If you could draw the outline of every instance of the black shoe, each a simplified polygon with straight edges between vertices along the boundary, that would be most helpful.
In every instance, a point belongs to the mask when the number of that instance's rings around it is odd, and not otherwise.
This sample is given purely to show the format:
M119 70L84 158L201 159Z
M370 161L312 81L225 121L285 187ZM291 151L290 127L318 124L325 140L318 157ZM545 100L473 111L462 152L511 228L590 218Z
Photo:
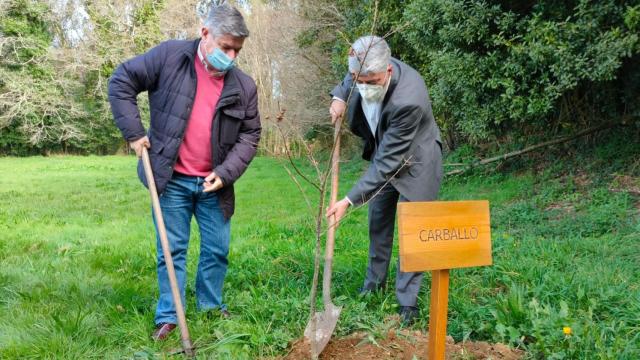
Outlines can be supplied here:
M369 295L375 292L382 291L386 290L385 289L385 286L381 285L374 288L375 289L361 287L359 288L358 289L358 296L362 296L361 297Z
M369 289L364 289L363 287L359 287L357 291L358 291L358 295L359 297L363 297L371 294L373 292Z
M419 308L412 306L401 306L399 312L403 326L411 326L415 321L418 316L419 312Z

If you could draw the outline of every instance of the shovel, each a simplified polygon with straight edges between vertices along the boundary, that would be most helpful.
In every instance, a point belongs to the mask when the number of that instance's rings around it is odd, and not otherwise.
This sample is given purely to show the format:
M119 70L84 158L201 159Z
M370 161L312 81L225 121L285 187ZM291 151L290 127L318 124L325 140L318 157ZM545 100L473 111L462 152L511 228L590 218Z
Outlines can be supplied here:
M151 197L154 214L162 248L167 269L171 289L180 331L181 335L182 347L181 351L171 352L174 354L183 352L189 357L195 356L194 348L191 342L186 322L184 311L178 286L168 240L159 201L154 178L147 149L143 145L142 150L142 159L149 190Z
M335 232L337 225L335 214L329 218L326 244L325 249L325 259L323 273L322 294L324 307L324 311L315 313L310 320L306 327L304 334L311 346L311 354L313 359L317 359L319 355L327 345L331 337L337 323L342 307L335 306L332 302L330 293L332 272L332 267L335 236ZM340 136L341 119L338 119L335 124L334 138L335 144L332 159L332 169L330 203L330 207L337 201L339 166Z

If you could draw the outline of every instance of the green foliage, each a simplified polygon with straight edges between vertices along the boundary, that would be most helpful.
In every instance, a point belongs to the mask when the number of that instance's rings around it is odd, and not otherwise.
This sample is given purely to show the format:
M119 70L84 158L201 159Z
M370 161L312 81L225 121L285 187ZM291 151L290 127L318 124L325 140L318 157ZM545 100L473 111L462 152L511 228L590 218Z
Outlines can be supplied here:
M164 5L165 0L150 0L144 2L135 12L133 17L134 21L134 26L145 29L142 33L134 38L137 53L142 53L148 50L152 47L158 45L158 40L162 38L160 26L160 20L158 14Z
M0 143L0 153L18 154L30 154L42 152L46 149L62 149L71 139L80 140L83 136L77 132L80 115L75 104L70 104L67 96L68 90L58 77L55 68L55 63L50 54L52 35L49 30L48 7L45 2L21 0L12 0L0 15L0 33L4 34L0 63L0 135L3 139Z
M606 146L581 149L581 155L559 160L563 149L529 161L544 165L542 171L514 173L477 172L472 176L447 178L441 192L443 200L487 199L491 202L493 266L452 271L448 333L458 340L502 342L525 349L529 358L574 359L637 359L640 355L640 219L638 197L627 189L616 189L618 175L640 180L639 141L614 134L606 138ZM135 157L52 157L44 158L0 158L0 172L16 174L10 177L0 177L0 310L0 358L161 358L160 352L179 347L179 336L173 336L165 343L155 343L150 340L157 289L155 271L155 240L147 193L135 177ZM225 298L233 317L228 320L195 312L193 279L198 261L199 240L195 221L188 259L187 314L191 334L203 358L253 359L284 354L291 341L301 337L308 318L308 297L313 265L313 209L308 209L278 159L257 158L237 184L237 211L233 219L229 270L225 284ZM348 216L338 229L334 267L333 295L343 308L336 334L340 336L363 330L374 339L393 325L386 319L398 311L392 284L397 268L393 260L387 290L364 297L356 296L366 266L368 246L366 212L363 208ZM360 174L365 163L352 160L341 167L341 189L347 189ZM421 312L416 330L428 327L428 273L419 300ZM46 174L47 190L34 196L33 186ZM309 175L315 171L310 166L301 169ZM563 327L571 327L571 335L563 334Z
M4 14L0 12L0 33L3 37L20 39L21 44L9 43L5 47L12 47L11 51L1 48L3 57L0 65L14 71L24 70L28 75L38 79L44 78L51 73L46 65L42 63L52 39L45 16L48 10L46 4L25 0L15 0L8 5ZM7 86L6 79L3 85Z
M48 30L49 25L45 19L45 15L48 10L46 4L42 3L25 0L18 0L13 2L8 6L7 14L0 19L0 33L10 37L24 37L30 46L20 48L14 53L9 55L15 63L22 63L27 65L33 73L40 76L43 70L38 65L38 60L45 55L52 38Z
M526 348L535 358L601 358L632 359L637 357L640 339L634 334L638 294L628 292L628 276L634 277L640 272L637 263L638 243L638 199L629 192L615 190L613 178L624 173L640 182L640 164L634 155L639 149L637 136L624 139L622 130L602 138L606 145L597 148L561 149L526 161L544 166L543 171L530 178L498 175L490 172L467 178L449 180L466 186L448 185L445 189L445 199L488 198L492 203L492 223L494 268L482 276L494 279L493 291L478 290L474 287L463 290L464 296L471 296L477 307L473 312L479 321L464 320L457 336L501 341ZM558 159L558 153L576 151L585 155L571 156L571 160ZM473 284L477 271L468 268L464 273L472 276L464 282ZM572 328L570 336L562 332L565 326Z
M137 53L142 53L162 40L159 15L165 1L148 0L135 3L133 8L131 29L123 29L120 13L114 15L112 7L105 9L103 2L89 3L87 9L93 26L81 48L73 49L61 39L53 46L54 35L63 40L65 36L53 17L48 2L40 0L11 0L0 8L0 33L3 37L0 45L0 154L23 155L58 152L110 154L116 152L124 143L118 130L113 123L107 97L107 85L109 77L119 63ZM143 120L148 123L148 102L144 93L139 100ZM82 54L79 65L76 54Z
M428 83L436 116L447 135L478 142L510 134L554 133L560 130L572 130L607 121L639 118L640 69L635 65L640 59L639 19L640 6L633 2L608 0L559 2L551 1L532 2L421 0L392 2L352 1L334 1L345 14L342 30L350 39L372 31L379 35L392 34L387 38L393 54L419 69ZM333 52L337 72L344 71L346 49L346 44Z
M26 137L15 124L11 124L1 130L0 143L0 149L4 149L6 153L14 155L21 155L30 153L31 150L29 146L27 146L28 140Z

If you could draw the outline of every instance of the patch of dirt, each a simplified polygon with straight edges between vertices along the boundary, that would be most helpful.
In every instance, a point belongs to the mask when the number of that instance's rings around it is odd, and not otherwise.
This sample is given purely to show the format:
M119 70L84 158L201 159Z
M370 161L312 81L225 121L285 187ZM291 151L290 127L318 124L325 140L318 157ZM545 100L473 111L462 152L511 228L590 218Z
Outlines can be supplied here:
M636 212L640 215L640 178L627 175L615 175L615 176L609 188L610 192L626 192L634 197L635 197L635 204Z
M572 203L568 202L556 202L558 203L553 203L548 206L545 210L546 211L554 211L554 210L559 212L559 214L568 215L575 213L575 207ZM559 219L562 216L558 216Z
M582 172L577 172L579 173L575 176L574 176L573 180L577 187L581 188L582 189L587 189L592 183L592 181L586 173Z
M627 192L631 194L636 196L640 196L640 178L633 177L628 175L616 175L613 180L612 184L609 188L610 191L617 192Z
M418 331L391 329L384 338L375 338L366 333L356 333L344 338L333 338L329 343L320 356L320 360L375 360L392 359L411 360L416 359L427 360L427 352L428 334ZM474 342L454 343L453 337L447 337L446 350L446 359L457 360L491 359L496 360L517 360L522 358L525 354L522 350L512 349L503 344L491 344L484 342ZM310 359L310 344L303 339L293 342L289 354L279 359L284 360L302 360Z

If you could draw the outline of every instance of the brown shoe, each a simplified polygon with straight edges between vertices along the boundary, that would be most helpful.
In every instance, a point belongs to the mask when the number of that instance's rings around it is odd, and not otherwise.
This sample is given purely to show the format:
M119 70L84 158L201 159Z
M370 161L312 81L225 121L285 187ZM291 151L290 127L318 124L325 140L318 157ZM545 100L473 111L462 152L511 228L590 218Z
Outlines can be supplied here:
M172 331L176 328L176 324L164 323L159 323L161 324L157 324L155 329L153 333L152 334L152 339L155 341L161 341L166 339Z

